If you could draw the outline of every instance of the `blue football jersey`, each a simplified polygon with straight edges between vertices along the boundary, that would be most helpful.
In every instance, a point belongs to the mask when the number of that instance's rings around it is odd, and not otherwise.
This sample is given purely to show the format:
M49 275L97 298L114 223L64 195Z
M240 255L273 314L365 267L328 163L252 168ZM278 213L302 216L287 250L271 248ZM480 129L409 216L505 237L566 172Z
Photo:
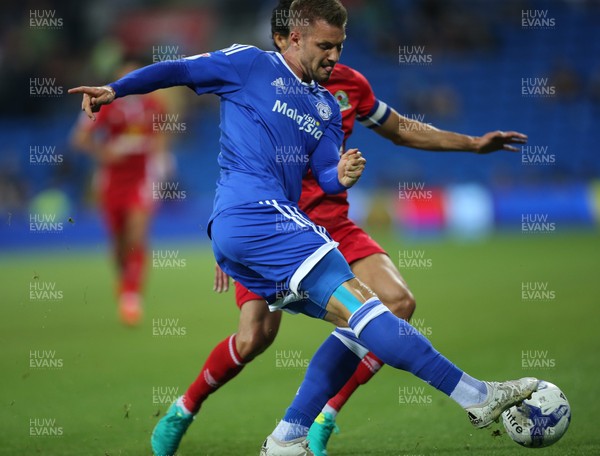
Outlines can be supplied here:
M275 200L297 202L301 192L301 180L308 167L319 161L338 161L338 152L343 140L340 111L337 102L329 92L315 82L304 83L293 72L279 53L263 51L248 45L233 45L227 49L183 58L189 73L190 86L197 94L212 93L221 96L221 148L218 159L221 170L218 182L212 218L224 209L243 204L265 200ZM330 140L336 145L333 158L331 148L324 152L328 157L312 157L317 145L324 140Z

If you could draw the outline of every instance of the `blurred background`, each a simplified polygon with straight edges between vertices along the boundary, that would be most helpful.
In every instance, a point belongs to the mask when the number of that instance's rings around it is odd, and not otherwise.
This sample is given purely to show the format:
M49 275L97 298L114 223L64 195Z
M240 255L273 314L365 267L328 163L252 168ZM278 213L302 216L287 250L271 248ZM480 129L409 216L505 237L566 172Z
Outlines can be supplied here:
M487 2L482 0L345 0L350 16L342 62L360 70L370 81L376 96L404 115L441 128L477 136L496 129L521 131L530 138L519 154L501 153L478 157L470 154L421 152L396 146L358 125L348 146L360 147L368 157L368 170L352 193L354 219L403 230L406 236L435 236L449 233L466 238L479 237L498 229L520 230L524 214L542 214L541 220L563 227L593 227L597 224L599 161L597 151L600 111L600 40L598 34L600 2L589 0ZM111 81L121 61L132 58L148 63L224 48L237 41L271 50L269 19L274 1L215 0L193 1L129 0L94 2L86 1L15 1L3 2L0 33L0 209L4 221L0 226L0 246L13 248L55 244L57 237L33 233L27 228L31 212L53 212L65 225L61 240L73 244L95 242L105 235L93 201L93 162L69 146L69 136L79 114L80 97L67 95L67 89L78 85L100 85ZM174 172L169 179L182 191L177 198L163 201L153 226L153 238L187 238L205 242L204 226L211 208L217 168L219 130L218 99L211 95L199 97L185 88L162 91L170 112L170 148Z
M342 0L350 14L342 61L366 75L377 97L408 117L444 129L475 135L497 130L525 132L530 140L518 153L499 152L484 156L462 153L423 152L396 146L357 124L347 146L360 148L368 159L366 173L350 192L351 214L384 247L407 281L419 304L411 323L463 369L489 380L531 375L559 384L573 405L573 424L563 440L543 453L548 456L600 454L597 420L598 401L590 391L597 387L600 344L597 328L599 298L600 128L600 0ZM3 0L0 9L0 230L1 321L0 454L88 455L149 455L149 436L159 417L193 379L213 346L236 329L239 320L232 293L213 293L214 261L205 228L213 203L219 148L219 100L213 95L198 97L186 87L158 91L167 111L153 121L153 132L167 134L168 151L155 198L160 203L152 222L144 291L144 321L135 329L120 324L116 314L116 273L97 195L97 166L88 155L72 147L70 138L80 119L80 97L66 94L69 87L110 83L125 59L149 63L180 58L247 42L271 50L269 18L276 1L253 0L60 0ZM386 368L354 398L352 408L340 415L341 436L331 438L331 453L341 456L442 454L515 455L516 445L496 430L475 433L460 409L409 375ZM307 318L285 315L278 338L268 351L245 368L244 375L209 400L182 444L182 454L233 456L254 454L297 390L305 368L284 368L280 362L287 357L304 367L331 328ZM429 404L406 404L406 393L418 387Z

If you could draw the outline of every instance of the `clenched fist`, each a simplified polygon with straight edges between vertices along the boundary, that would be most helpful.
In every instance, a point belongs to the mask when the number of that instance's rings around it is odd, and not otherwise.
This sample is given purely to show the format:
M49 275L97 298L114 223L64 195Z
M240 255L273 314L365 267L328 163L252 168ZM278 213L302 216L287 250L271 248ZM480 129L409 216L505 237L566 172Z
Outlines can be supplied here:
M350 149L342 155L338 164L338 178L340 183L346 187L351 187L358 181L365 167L366 160L358 149Z

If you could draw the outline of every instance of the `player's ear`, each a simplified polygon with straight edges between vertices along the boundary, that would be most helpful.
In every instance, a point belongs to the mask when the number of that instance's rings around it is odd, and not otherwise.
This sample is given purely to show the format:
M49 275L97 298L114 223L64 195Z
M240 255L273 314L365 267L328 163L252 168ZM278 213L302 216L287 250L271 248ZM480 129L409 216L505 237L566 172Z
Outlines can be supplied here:
M299 28L294 28L296 29L291 30L288 39L288 47L298 47L302 37L302 34Z

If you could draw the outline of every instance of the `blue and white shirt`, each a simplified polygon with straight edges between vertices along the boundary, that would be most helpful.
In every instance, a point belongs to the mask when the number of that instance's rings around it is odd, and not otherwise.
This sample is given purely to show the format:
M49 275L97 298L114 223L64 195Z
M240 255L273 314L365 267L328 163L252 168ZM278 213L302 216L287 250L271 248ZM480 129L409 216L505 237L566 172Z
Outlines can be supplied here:
M272 200L298 202L302 187L302 177L310 166L318 182L327 193L337 193L345 190L337 178L337 165L343 138L340 112L337 101L328 91L314 82L304 83L293 72L279 53L263 51L248 45L235 45L219 51L197 55L174 61L161 62L140 69L111 84L118 97L179 85L186 85L198 94L213 93L221 97L221 148L218 159L221 170L218 182L212 218L227 208L252 202Z

